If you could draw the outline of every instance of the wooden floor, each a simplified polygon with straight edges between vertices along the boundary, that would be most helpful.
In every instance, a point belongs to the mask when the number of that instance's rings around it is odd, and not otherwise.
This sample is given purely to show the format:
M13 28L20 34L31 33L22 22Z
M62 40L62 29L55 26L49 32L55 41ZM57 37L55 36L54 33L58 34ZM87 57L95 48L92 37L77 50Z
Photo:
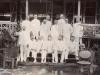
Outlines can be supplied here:
M48 62L50 63L45 63L45 64L37 62L38 63L29 62L25 62L27 63L20 63L20 64L17 68L13 69L0 69L0 75L88 75L86 74L80 73L79 70L79 66L75 63L52 63ZM99 75L100 73L100 69L98 66L96 70L92 75Z
M0 75L81 75L76 71L73 71L72 68L67 68L68 70L67 71L63 71L62 68L59 68L59 70L52 70L52 68L49 68L45 66L44 67L42 66L19 66L19 68L15 69L7 69L1 70ZM75 68L73 69L75 70Z
M19 65L30 66L48 66L59 67L63 67L72 66L76 66L77 64L76 65L77 61L75 58L71 58L69 59L64 61L64 63L59 63L61 62L55 63L50 62L53 60L49 60L45 63L41 63L40 61L35 63L32 61L23 62L19 62Z
M63 68L66 67L71 67L69 66L73 67L71 66L77 66L77 64L75 63L39 63L27 62L28 63L24 63L23 65L28 66L41 66L54 67L60 68L63 67Z

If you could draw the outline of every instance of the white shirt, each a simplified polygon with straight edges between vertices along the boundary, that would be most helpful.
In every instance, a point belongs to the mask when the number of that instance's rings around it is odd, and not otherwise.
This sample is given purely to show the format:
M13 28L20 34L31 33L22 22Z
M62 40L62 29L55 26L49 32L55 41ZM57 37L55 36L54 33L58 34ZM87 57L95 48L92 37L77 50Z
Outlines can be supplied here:
M51 32L52 40L58 40L59 36L58 27L58 25L53 25L51 28Z
M51 23L52 25L51 21L46 20L46 21L45 25L44 23L42 23L41 28L42 28L48 36L50 33L51 27Z
M42 38L42 40L48 40L48 38L49 30L47 29L49 29L47 25L46 24L42 24L40 30L40 35Z
M59 19L58 22L58 29L60 34L63 35L63 30L64 26L66 23L64 19Z
M51 27L51 31L52 43L52 49L54 49L54 53L55 51L60 49L59 46L59 39L58 41L59 37L58 26L59 25L54 25Z
M20 28L25 27L26 30L30 31L30 21L28 20L23 20L25 21L22 21L21 26L22 27Z
M19 31L19 37L18 44L22 45L26 45L30 43L30 34L27 30L23 31L23 29L20 33Z
M31 24L30 28L31 26L31 30L33 34L33 35L37 35L37 34L40 30L40 21L38 19L34 19L32 20L30 26Z
M23 28L24 26L25 30L20 30L22 31L18 32L19 38L18 42L19 44L26 45L30 43L30 21L28 20L24 20L21 24L21 28Z
M63 35L66 40L68 38L70 41L70 37L73 31L73 29L71 25L72 24L65 24L64 27Z
M81 26L81 23L75 23L73 26L73 36L78 37L82 37L83 35L83 26Z
M46 20L46 25L48 25L49 29L51 27L52 23L51 21Z

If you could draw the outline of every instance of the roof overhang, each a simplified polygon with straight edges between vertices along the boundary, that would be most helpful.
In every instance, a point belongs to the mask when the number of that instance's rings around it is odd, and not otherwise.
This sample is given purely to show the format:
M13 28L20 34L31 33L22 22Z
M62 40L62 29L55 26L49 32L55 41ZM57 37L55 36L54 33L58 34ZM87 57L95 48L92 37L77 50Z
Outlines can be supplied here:
M0 0L0 2L13 2L20 1L25 2L26 0ZM30 2L43 2L52 1L52 0L28 0ZM75 0L73 0L65 0L67 2L71 2ZM53 0L54 1L64 1L62 0ZM95 0L85 0L88 1L97 1ZM82 0L80 1L85 1L83 0Z

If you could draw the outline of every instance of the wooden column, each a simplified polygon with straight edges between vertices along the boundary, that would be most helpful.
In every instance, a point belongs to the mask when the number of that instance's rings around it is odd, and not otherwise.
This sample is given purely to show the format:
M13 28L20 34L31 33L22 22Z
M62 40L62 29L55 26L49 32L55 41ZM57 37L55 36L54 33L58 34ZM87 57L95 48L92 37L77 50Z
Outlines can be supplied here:
M21 4L20 0L17 0L17 13L16 11L17 17L16 16L17 20L18 25L20 22L20 8L21 10L20 6L21 8Z
M85 18L86 6L86 1L84 1L84 5L83 16L83 23L85 23Z
M48 13L48 1L46 0L46 16Z
M63 12L65 16L66 14L66 0L63 0L64 8L64 12Z
M28 17L28 10L29 12L28 5L29 5L28 2L29 4L28 0L26 0L26 20Z
M54 10L53 12L54 8L54 4L53 0L52 0L51 5L51 20L53 23L53 14Z
M80 17L81 11L80 13L81 9L81 0L78 0L78 17L77 18L79 23L80 21L80 19L81 15Z
M95 23L96 25L98 23L97 18L97 13L98 15L97 10L98 5L96 1L96 6L95 17Z

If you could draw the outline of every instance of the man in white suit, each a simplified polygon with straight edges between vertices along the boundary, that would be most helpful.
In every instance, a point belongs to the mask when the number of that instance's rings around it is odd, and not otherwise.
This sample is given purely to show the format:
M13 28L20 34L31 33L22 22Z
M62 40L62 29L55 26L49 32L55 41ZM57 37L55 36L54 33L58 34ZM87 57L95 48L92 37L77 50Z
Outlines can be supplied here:
M39 20L37 15L34 15L34 18L31 22L31 31L34 39L34 36L37 40L39 36L40 26L40 20Z
M54 24L51 28L51 32L52 42L52 47L53 51L52 56L52 62L54 63L58 63L58 56L59 44L59 38L58 25L57 26L58 22L56 19L54 22Z
M82 23L77 21L74 25L73 23L73 34L72 34L75 38L76 43L77 41L77 50L79 50L79 45L83 44L82 43L83 30L83 26L80 24Z
M44 20L41 26L40 33L41 41L42 41L41 54L42 60L41 61L42 63L46 63L46 59L47 51L47 47L48 35L48 31L46 23L46 20Z
M69 50L68 46L69 48L70 42L70 37L73 31L71 24L68 23L68 19L65 19L66 24L63 25L63 48L61 58L61 62L62 64L65 58L65 60L68 59Z
M25 20L21 23L21 30L19 32L15 32L17 33L15 34L19 36L18 43L19 47L20 45L20 54L18 58L18 62L21 58L21 62L25 61L26 62L28 56L29 58L29 52L31 51L29 51L30 37L30 21L27 19Z
M64 27L65 23L66 24L65 20L65 16L62 14L61 13L60 18L58 21L58 29L61 37L63 37L63 33L64 29L63 31Z
M83 26L80 24L82 23L77 20L79 19L76 19L76 23L74 24L73 25L73 31L72 35L75 37L76 49L76 55L78 60L78 55L77 55L79 51L79 47L82 43L83 30Z

